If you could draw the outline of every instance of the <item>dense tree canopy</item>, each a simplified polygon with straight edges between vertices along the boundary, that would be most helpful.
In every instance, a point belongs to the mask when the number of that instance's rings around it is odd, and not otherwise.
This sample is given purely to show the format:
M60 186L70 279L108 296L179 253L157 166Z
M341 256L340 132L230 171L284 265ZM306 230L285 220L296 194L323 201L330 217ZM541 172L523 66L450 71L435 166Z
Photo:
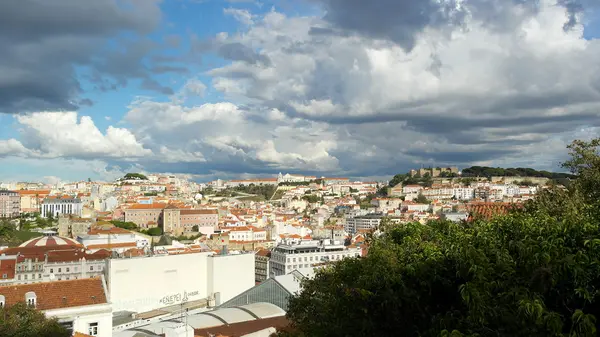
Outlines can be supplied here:
M126 180L148 180L148 179L145 175L138 173L126 173L123 179Z
M233 187L234 192L235 191L262 196L267 200L271 198L275 192L277 187L273 185L265 185L261 184L255 185L256 184L251 184L247 186L239 186Z
M546 171L540 171L530 168L499 168L480 166L471 166L473 167L466 168L462 170L462 177L482 177L503 176L512 177L510 176L519 177L543 177L552 179L565 178L572 178L573 175L565 173L558 173Z
M24 303L19 303L7 308L0 308L0 336L7 337L68 337L72 335L68 330L58 323L56 319L47 319L43 313L35 309L28 306Z
M506 215L467 223L437 221L426 224L386 225L381 234L370 241L369 254L363 258L346 259L318 272L314 278L305 282L301 293L290 300L288 314L297 335L322 336L596 336L600 313L600 158L597 151L600 141L584 142L575 141L570 147L571 159L564 165L579 177L569 190L552 187L540 193L539 197Z

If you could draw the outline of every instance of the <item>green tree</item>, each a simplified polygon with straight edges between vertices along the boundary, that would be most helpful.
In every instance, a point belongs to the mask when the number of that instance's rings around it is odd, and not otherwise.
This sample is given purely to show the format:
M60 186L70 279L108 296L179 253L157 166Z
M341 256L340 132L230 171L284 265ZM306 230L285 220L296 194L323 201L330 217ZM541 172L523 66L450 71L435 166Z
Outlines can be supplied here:
M539 197L506 215L467 223L454 223L447 221L434 221L424 225L412 223L390 227L370 242L368 255L363 258L345 259L317 272L314 278L304 282L302 292L291 298L287 315L294 329L308 336L568 336L596 336L600 314L600 214L598 204L600 176L600 159L597 152L599 142L574 142L570 147L571 159L564 164L579 176L570 190L551 188L541 193Z
M145 175L138 173L127 173L124 177L123 179L128 180L148 180L148 179Z
M137 225L136 224L132 222L128 222L116 220L109 221L116 227L122 228L128 230L137 230L139 229Z
M192 227L192 231L195 232L199 232L199 226L197 225L193 225Z
M422 194L420 192L415 200L416 203L427 204L428 204L431 202Z
M154 236L161 236L163 233L162 229L159 227L153 227L146 230L141 230L140 232L147 235Z
M302 199L310 203L315 203L319 202L321 198L319 196L315 195L305 195L301 197L303 198Z
M21 302L6 308L0 308L0 336L9 337L68 337L72 334L55 319L47 319L43 313Z
M392 187L393 187L403 182L408 176L408 174L396 174L389 182L389 186Z

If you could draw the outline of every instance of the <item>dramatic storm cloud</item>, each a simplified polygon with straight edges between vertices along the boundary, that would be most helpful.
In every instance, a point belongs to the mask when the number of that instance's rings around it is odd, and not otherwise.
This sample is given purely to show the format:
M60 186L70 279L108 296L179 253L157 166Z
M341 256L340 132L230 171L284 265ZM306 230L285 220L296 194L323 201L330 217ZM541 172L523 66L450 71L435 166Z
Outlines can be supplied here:
M0 157L17 157L24 160L100 158L109 175L133 164L145 170L193 174L203 179L275 173L285 171L357 177L388 176L421 165L484 165L525 166L556 170L567 143L576 138L589 138L600 131L600 41L589 36L590 22L600 12L598 1L552 0L305 0L314 15L293 15L279 8L258 11L259 6L240 8L241 3L228 3L221 12L224 19L238 22L234 29L207 35L186 27L187 35L166 34L159 40L143 35L158 28L166 15L156 1L98 1L91 7L64 0L45 7L30 1L16 9L0 4L0 40L10 48L0 59L0 112L35 112L14 118L16 135L0 138ZM72 112L46 113L42 110L72 110L87 103L82 78L98 92L131 87L130 80L137 80L141 89L156 91L156 97L130 95L122 114L107 116L118 125L98 127L101 117ZM166 47L189 47L188 64L203 64L203 72L190 73L185 63L168 53L155 55ZM176 73L178 81L157 80L155 74ZM67 138L52 134L56 129L71 130ZM139 37L129 41L120 33L129 32Z
M0 44L2 48L0 55L0 113L20 113L33 111L65 109L70 110L92 102L82 97L86 94L81 86L81 76L92 81L98 90L112 90L123 87L131 80L141 80L144 88L161 92L172 93L170 89L153 79L151 67L142 63L142 59L157 48L155 43L140 37L155 30L163 17L157 0L97 0L91 1L69 0L6 0L0 2ZM137 38L132 42L121 35L125 33L134 34ZM106 44L110 38L114 40L112 45Z

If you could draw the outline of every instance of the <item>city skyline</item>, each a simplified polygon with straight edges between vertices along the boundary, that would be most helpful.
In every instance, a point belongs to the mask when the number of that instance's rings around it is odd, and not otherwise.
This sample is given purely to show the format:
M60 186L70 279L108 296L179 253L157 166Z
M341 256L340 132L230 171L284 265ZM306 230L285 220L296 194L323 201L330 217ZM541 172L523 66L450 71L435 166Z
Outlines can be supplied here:
M0 181L51 180L112 180L128 172L169 173L184 175L196 181L274 176L282 172L381 180L423 165L468 167L472 165L534 168L560 172L559 163L566 158L565 146L575 138L587 139L599 133L600 65L596 55L600 47L600 13L598 4L583 0L579 11L561 1L521 1L505 6L486 6L484 1L472 1L460 7L413 1L191 1L96 1L83 7L78 1L63 0L44 6L28 3L12 7L8 1L0 5L0 36L8 53L0 58L0 98Z

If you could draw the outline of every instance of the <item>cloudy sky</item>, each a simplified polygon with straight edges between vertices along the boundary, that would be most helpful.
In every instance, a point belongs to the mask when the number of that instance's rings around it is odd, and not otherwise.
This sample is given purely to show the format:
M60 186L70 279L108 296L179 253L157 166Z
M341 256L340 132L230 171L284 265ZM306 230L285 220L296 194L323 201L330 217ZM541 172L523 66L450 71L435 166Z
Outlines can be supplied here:
M202 181L220 178L267 176L281 171L322 176L385 177L422 165L478 165L531 167L556 170L565 156L565 145L573 139L598 136L600 124L600 0L116 0L4 0L0 6L0 181L57 179L110 179L130 171L180 173Z

